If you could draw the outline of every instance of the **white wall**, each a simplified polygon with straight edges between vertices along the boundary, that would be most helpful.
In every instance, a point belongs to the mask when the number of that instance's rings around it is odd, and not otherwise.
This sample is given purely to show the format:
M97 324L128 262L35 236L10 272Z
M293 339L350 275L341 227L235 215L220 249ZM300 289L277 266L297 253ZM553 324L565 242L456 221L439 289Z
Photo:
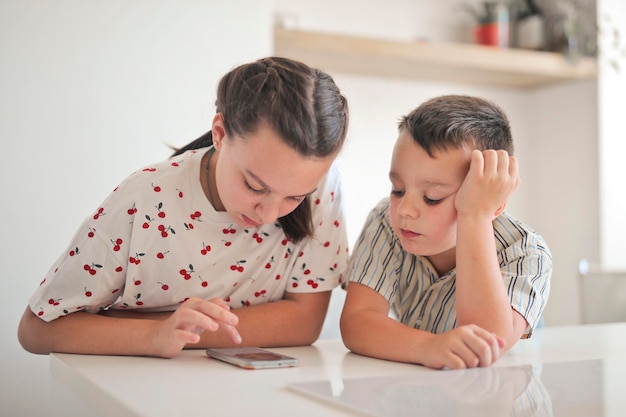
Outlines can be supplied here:
M608 268L626 269L626 250L623 241L626 234L626 222L623 217L626 212L626 196L624 182L626 178L626 165L623 160L626 153L626 124L624 124L624 110L626 106L626 43L626 2L619 0L598 0L599 17L603 35L600 40L602 54L599 60L600 79L599 84L600 149L601 207L601 242L602 254L601 261ZM614 45L615 39L611 30L614 26L619 28L620 36L617 49ZM609 63L615 59L619 66L617 70Z
M0 322L0 361L3 377L0 381L0 416L42 416L89 415L86 409L61 387L52 388L47 357L22 352L15 337L18 321L29 297L53 261L61 252L83 217L93 210L121 179L141 166L166 157L171 153L166 144L182 145L208 130L214 110L215 88L218 78L233 66L269 54L271 50L271 2L254 0L233 2L194 0L104 0L0 0L0 134L4 155L0 170L0 189L2 193L0 244L0 286L4 307Z
M241 0L228 2L213 0L111 0L104 2L93 0L0 0L0 130L5 156L0 172L2 231L0 235L0 283L5 305L0 325L4 337L0 350L5 377L0 384L0 415L54 416L62 407L66 415L86 415L86 407L61 387L52 387L47 358L23 353L14 336L18 320L33 289L62 250L82 218L91 211L123 177L140 166L168 156L167 144L181 145L207 130L213 109L215 83L221 75L234 65L271 53L271 22L274 9L296 21L299 27L402 39L465 40L468 21L454 9L459 1L391 0L381 3L375 0ZM575 270L578 257L598 257L597 197L596 102L595 83L569 84L529 91L337 74L332 74L350 101L352 119L348 143L339 160L345 181L350 238L353 243L371 206L389 192L387 173L398 118L426 99L444 93L478 94L496 101L510 114L523 180L508 209L545 235L556 259L552 298L546 313L546 324L566 324L575 322L571 299L575 291ZM334 297L332 308L336 315L341 306L341 297ZM323 335L336 334L336 326L328 326Z

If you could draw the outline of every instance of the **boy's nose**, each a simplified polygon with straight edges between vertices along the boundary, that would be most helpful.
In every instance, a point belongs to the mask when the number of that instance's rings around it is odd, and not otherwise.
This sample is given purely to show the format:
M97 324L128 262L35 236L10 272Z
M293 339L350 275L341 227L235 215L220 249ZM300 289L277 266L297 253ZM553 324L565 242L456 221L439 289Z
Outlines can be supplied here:
M403 198L398 207L399 214L406 217L415 218L419 217L420 213L418 206L409 198Z

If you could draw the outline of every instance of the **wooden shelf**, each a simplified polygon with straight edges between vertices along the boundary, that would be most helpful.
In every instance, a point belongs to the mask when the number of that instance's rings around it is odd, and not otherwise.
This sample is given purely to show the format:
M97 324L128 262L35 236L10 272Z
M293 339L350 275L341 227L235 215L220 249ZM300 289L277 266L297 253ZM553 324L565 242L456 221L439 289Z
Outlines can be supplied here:
M569 80L594 80L597 72L595 59L586 57L574 65L568 63L562 54L514 49L505 49L469 44L406 42L324 33L274 28L274 54L300 60L329 72L344 72L372 76L383 76L482 84L519 88L531 88Z

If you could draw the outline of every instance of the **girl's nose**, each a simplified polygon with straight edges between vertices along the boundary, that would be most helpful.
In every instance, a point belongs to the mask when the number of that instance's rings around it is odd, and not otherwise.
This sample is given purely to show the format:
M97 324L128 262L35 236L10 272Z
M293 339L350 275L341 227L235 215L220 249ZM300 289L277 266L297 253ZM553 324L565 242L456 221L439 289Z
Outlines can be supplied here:
M278 219L280 211L280 201L264 201L259 203L256 207L256 214L260 217L263 224L273 223Z

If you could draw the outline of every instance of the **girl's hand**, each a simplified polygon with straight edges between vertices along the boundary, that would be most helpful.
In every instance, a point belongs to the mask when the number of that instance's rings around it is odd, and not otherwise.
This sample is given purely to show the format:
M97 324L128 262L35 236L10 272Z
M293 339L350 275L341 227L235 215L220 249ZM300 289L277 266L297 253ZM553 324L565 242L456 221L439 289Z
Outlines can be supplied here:
M221 328L228 333L234 343L241 344L241 338L235 327L238 323L238 317L230 311L229 306L221 299L204 300L199 298L190 298L178 307L179 308L166 319L155 323L155 333L153 341L158 352L157 356L169 358L176 356L185 346L199 342L201 333L206 330L211 331L216 331Z
M423 357L428 359L421 364L430 368L441 369L441 368L460 369L490 366L500 358L500 351L505 345L504 340L496 335L473 324L458 327L450 331L440 334L434 334L424 346Z
M504 209L508 199L520 182L517 159L503 150L488 150L482 151L472 150L470 167L465 179L457 193L455 201L456 208L459 214L473 214L489 216L493 219Z

